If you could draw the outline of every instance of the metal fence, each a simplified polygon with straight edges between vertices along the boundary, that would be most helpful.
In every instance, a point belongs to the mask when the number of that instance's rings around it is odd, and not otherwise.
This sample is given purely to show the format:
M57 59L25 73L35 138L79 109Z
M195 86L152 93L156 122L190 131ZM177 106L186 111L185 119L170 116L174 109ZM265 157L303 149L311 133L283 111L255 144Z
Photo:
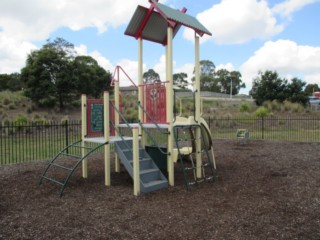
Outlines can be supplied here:
M237 129L246 129L249 131L250 139L259 140L273 140L286 141L309 142L320 142L320 118L314 117L293 117L289 116L287 117L264 117L260 118L250 117L228 118L220 119L208 118L207 121L214 139L228 139L235 138Z
M81 139L81 121L66 121L62 123L58 122L44 122L46 123L30 122L19 123L13 122L6 122L0 123L0 164L7 164L50 159L66 146L80 139Z
M33 161L36 160L46 160L52 158L62 149L66 146L80 139L81 137L81 121L66 121L62 123L55 122L45 123L36 123L32 122L28 123L0 123L0 164L8 164ZM310 142L320 142L320 118L310 117L292 117L274 117L256 118L250 117L228 118L222 118L216 119L211 117L206 119L211 131L213 139L236 139L236 133L237 129L248 129L251 140L272 140L287 141ZM152 135L161 142L165 141L164 137L159 133L156 132Z

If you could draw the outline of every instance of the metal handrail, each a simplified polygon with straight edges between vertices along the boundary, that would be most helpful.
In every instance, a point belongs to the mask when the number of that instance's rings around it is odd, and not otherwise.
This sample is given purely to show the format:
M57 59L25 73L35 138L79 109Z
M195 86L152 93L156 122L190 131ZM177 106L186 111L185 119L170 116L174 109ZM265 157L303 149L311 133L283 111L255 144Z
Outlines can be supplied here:
M115 111L116 111L121 118L125 123L129 129L133 129L132 128L121 112L116 107L112 102L111 100L110 103Z
M148 136L152 141L153 143L159 150L162 154L169 155L169 153L167 152L162 151L162 150L157 142L148 131L147 132L143 126L143 125L139 120L138 123L141 128ZM163 132L161 128L159 126L150 115L143 107L139 101L137 103L139 107L143 110L144 114L145 112L149 118L154 124L155 125L157 130L162 134L167 134L171 133L169 131L165 132Z
M140 101L137 102L138 106L138 108L139 106L142 110L148 117L156 127L156 128L160 133L165 134L169 134L169 132L164 133L157 123L155 121L151 116L143 107L140 102Z

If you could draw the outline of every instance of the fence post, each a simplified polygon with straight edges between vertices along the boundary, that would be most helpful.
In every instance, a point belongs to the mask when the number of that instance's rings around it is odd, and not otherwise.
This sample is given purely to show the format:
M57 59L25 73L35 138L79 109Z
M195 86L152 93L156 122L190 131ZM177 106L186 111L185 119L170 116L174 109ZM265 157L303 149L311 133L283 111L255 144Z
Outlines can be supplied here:
M65 133L66 139L65 137L66 144L66 148L69 144L69 137L68 132L69 134L68 127L68 120L66 120L65 123ZM68 151L68 147L66 150L67 155L69 152Z
M262 139L264 139L264 116L260 117L262 118Z

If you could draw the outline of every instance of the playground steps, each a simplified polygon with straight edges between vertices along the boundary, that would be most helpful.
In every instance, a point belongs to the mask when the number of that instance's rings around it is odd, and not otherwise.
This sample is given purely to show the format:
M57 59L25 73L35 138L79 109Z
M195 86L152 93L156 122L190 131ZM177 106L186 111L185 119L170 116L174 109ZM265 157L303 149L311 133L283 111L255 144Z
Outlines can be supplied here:
M105 144L101 144L96 147L92 148L81 145L82 140L73 143L62 150L48 163L43 173L40 177L39 184L40 186L44 180L57 184L61 187L60 190L60 197L62 196L65 188L69 180L74 172L82 161L89 155ZM82 148L86 150L86 154L82 157L81 153Z
M140 146L139 151L139 158L140 180L140 191L144 193L155 191L164 188L168 188L168 181L154 162L148 154L145 149ZM132 140L128 140L124 141L120 141L115 143L115 149L117 153L119 158L125 167L131 177L133 178L133 159L132 144Z
M175 143L178 150L178 155L181 165L182 170L184 177L187 190L190 190L191 186L202 182L216 179L216 174L215 170L213 166L213 157L210 153L210 148L207 141L204 136L205 132L201 125L176 125L173 130L174 134ZM196 156L195 149L191 152L187 154L183 153L179 150L188 145L194 149L197 141L201 141L201 165L199 166L196 165ZM201 135L199 139L195 138L195 132L197 128L200 128ZM197 172L200 167L201 177L197 177Z

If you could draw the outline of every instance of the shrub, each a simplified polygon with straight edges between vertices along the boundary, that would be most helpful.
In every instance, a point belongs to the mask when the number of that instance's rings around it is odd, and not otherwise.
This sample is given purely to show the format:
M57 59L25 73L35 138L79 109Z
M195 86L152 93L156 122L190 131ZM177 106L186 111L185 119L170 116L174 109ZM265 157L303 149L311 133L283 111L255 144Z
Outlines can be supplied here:
M28 120L28 118L27 117L23 115L20 115L16 117L14 121L16 124L23 124L27 122Z
M262 106L263 107L259 107L255 112L255 115L258 117L262 117L260 118L268 116L270 113L268 109L266 107Z
M9 105L10 101L8 98L4 98L3 101L4 106L5 105Z
M250 110L250 106L246 103L242 103L240 106L240 110L239 108L240 112L249 112Z

